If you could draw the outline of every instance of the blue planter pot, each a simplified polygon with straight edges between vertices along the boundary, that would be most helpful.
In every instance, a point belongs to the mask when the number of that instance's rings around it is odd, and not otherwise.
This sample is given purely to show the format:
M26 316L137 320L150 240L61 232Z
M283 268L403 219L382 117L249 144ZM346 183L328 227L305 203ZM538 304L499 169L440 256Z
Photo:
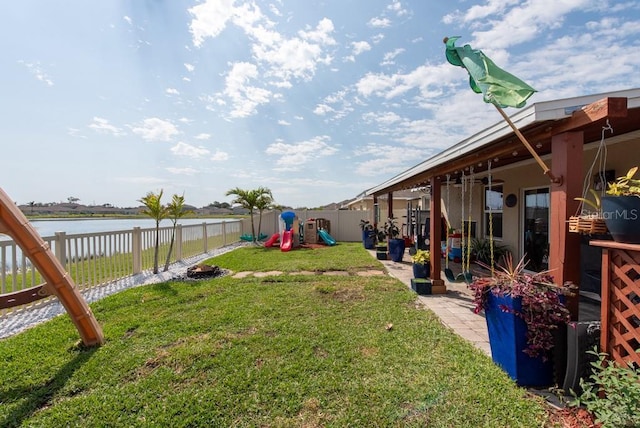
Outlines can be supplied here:
M392 261L397 262L402 261L404 255L405 249L405 241L402 239L389 239L389 255Z
M363 230L362 233L362 238L363 244L365 249L374 249L375 247L375 235L373 231L367 230Z
M640 197L634 196L606 196L601 198L601 204L603 217L606 225L614 240L618 242L640 244Z
M536 387L552 386L554 379L554 366L552 360L542 361L541 357L533 358L522 351L527 347L526 330L526 324L522 319L513 314L501 310L499 306L503 305L518 311L521 309L521 298L514 299L509 296L498 297L489 292L485 313L492 356L493 361L505 371L519 386Z
M430 264L421 264L415 263L411 266L413 267L413 272L414 278L422 278L424 279L429 278L430 274Z

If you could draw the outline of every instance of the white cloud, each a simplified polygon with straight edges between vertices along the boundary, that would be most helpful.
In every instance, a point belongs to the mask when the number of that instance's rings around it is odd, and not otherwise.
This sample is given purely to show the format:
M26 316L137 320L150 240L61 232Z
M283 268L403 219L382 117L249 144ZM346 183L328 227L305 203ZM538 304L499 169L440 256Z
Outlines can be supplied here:
M395 64L395 58L399 55L406 51L405 50L404 48L398 48L393 51L385 53L383 57L383 60L380 65L384 66L385 65L391 65Z
M368 23L369 26L376 28L385 28L390 27L391 23L390 19L384 18L372 18Z
M187 63L184 63L184 65L187 70L187 71L192 72L195 70L195 66L191 64Z
M359 80L355 86L358 93L366 97L374 95L388 99L392 99L415 89L419 91L420 96L428 99L437 97L441 95L444 84L452 80L459 80L460 74L452 73L451 65L445 64L434 66L422 65L407 73L398 73L390 75L381 73L377 74L369 73Z
M17 61L22 64L26 67L30 74L34 76L37 80L42 82L46 84L46 85L50 87L54 85L53 81L42 68L39 62L32 63L21 60Z
M315 29L308 31L299 31L299 37L285 39L280 36L274 37L268 42L261 40L259 44L255 44L252 50L257 60L265 62L270 67L266 74L268 76L273 76L287 82L291 78L306 80L310 80L315 73L317 64L331 64L332 57L324 54L322 47L335 44L335 40L331 36L333 29L333 23L325 18L319 22Z
M215 37L224 30L228 21L230 20L234 13L234 7L233 9L234 0L206 0L205 2L197 5L187 11L194 17L190 25L190 31L192 34L194 47L200 47L206 37Z
M560 0L551 2L545 1L538 1L522 2L518 0L491 0L485 4L473 6L463 11L458 10L444 17L443 22L447 24L457 23L462 24L469 24L473 30L473 39L469 43L472 47L490 52L503 49L533 40L545 31L562 27L564 23L565 15L575 11L580 11L593 4L593 0ZM480 27L477 23L490 21L491 25L487 27Z
M290 126L291 124L292 123L285 121L287 120L278 120L277 124L284 126Z
M402 146L396 146L375 144L371 143L363 147L356 151L356 155L365 157L367 160L357 163L355 170L357 174L363 176L386 175L391 175L396 174L406 169L408 162L415 164L415 159L424 159L425 155L424 150L413 148L409 148Z
M230 156L229 155L227 152L217 150L210 158L210 160L215 161L224 161L228 160Z
M168 88L164 91L168 94L171 95L179 95L180 93L177 89L173 88Z
M207 133L201 133L197 135L194 138L198 140L206 140L210 139L211 135Z
M254 64L243 62L234 63L225 80L226 86L224 91L224 95L230 98L233 105L233 109L230 114L233 117L240 118L249 116L256 113L256 107L269 101L272 94L269 90L250 85L249 81L256 81L258 76L257 68Z
M197 170L189 167L180 168L176 167L167 167L166 170L171 173L177 175L183 175L192 176L198 172Z
M68 127L68 135L74 137L86 139L87 137L81 133L81 130L76 128Z
M408 14L408 10L403 7L400 1L396 0L394 0L391 4L387 6L387 9L393 12L398 16L403 16Z
M123 16L123 20L127 22L130 25L132 25L132 19L128 16L124 15L126 16Z
M315 115L323 116L331 112L335 111L333 108L325 104L320 104L316 106L316 107L313 111Z
M270 4L269 5L269 9L271 12L272 13L277 16L282 16L282 14L278 8L272 3Z
M368 42L364 41L361 41L357 42L353 42L351 43L353 50L352 48L353 55L357 56L364 52L371 50L371 46Z
M110 124L108 120L103 118L98 117L94 117L92 123L87 126L97 132L110 134L116 136L121 136L126 134L120 129L115 126Z
M319 158L329 156L338 152L338 148L328 144L332 139L328 136L324 135L315 137L309 140L298 143L291 144L287 144L281 141L269 145L265 152L269 155L280 156L275 163L279 167L284 167L288 169L299 169L305 164Z
M379 43L385 38L384 34L380 34L382 33L375 35L371 37L371 39L374 44L378 44Z
M363 115L364 120L369 123L377 123L385 125L389 125L394 124L398 122L402 119L397 113L389 111L384 113L376 113L370 112Z
M178 129L169 121L164 120L157 118L146 118L141 125L131 127L133 133L139 136L146 141L170 141L174 135L179 133Z
M170 149L172 153L178 156L182 156L194 158L200 158L205 156L209 154L209 150L201 146L197 147L183 142L180 142Z

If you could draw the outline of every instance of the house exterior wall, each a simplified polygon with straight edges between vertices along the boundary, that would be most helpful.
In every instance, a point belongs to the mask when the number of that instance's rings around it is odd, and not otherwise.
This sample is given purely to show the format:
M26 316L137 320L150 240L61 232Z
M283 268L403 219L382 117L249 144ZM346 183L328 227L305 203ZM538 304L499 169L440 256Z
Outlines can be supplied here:
M523 205L524 192L528 189L550 187L551 183L536 163L532 160L506 169L500 169L498 165L494 165L495 170L491 177L495 180L503 180L503 193L505 197L510 194L516 194L518 203L513 207L503 206L503 238L496 238L496 242L508 246L517 261L524 255L522 238L524 234L522 220L524 216ZM614 170L614 178L623 175L633 166L640 166L640 158L635 154L640 152L640 134L607 142L607 158L604 170ZM448 218L453 228L459 231L461 227L462 210L461 205L461 187L451 184L449 188L450 196L449 204L446 203L446 186L442 185L442 206L443 215ZM481 184L474 184L472 196L473 206L471 213L471 220L476 222L477 237L483 237L485 228L483 211L484 191L485 186ZM585 146L583 171L587 174L597 153L598 142ZM465 208L465 220L469 220L469 195L468 191L464 194ZM590 186L594 187L595 175L599 173L599 165L596 164L589 180ZM549 156L542 158L553 171L553 166Z

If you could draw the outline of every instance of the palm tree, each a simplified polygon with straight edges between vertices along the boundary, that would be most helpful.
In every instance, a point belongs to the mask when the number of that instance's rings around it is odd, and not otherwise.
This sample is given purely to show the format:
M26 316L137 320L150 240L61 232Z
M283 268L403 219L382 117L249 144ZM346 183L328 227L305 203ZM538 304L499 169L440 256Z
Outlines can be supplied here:
M271 191L269 189L262 187L252 190L245 190L237 187L226 191L226 196L232 195L236 196L232 202L233 203L240 204L243 208L248 209L251 218L252 240L255 244L257 239L256 237L253 214L260 198L265 195L271 195Z
M271 207L274 201L270 189L263 188L268 192L261 195L256 202L256 208L258 209L259 213L258 236L260 236L261 230L261 224L263 211Z
M172 231L169 250L168 251L163 271L168 271L170 259L174 243L175 236L175 232L177 227L177 221L181 218L188 214L193 212L184 208L184 196L179 196L176 194L174 194L171 202L167 204L165 208L167 217L171 220L172 224Z
M142 210L142 213L154 219L156 223L155 245L154 254L154 261L153 274L158 274L159 240L159 227L161 220L165 218L167 213L166 209L162 205L161 200L163 193L162 188L159 193L148 192L147 195L139 200L146 208Z

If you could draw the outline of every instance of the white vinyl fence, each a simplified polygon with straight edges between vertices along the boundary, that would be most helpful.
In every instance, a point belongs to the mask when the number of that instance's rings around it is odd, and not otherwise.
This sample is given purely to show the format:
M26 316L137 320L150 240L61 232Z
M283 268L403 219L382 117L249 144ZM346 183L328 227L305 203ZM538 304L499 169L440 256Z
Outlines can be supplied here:
M80 291L115 281L153 268L156 231L155 228L135 228L127 230L81 234L67 234L59 231L53 236L43 237L57 258L69 273ZM193 225L178 225L175 232L173 248L170 258L171 263L202 254L214 249L240 241L241 235L251 228L248 219L213 223L205 223ZM11 239L0 243L0 296L37 286L45 282L39 272L33 268L29 259ZM173 227L160 227L159 232L159 252L158 261L159 271L163 269L169 250ZM24 307L0 308L0 316ZM41 304L52 297L48 297L25 306Z

